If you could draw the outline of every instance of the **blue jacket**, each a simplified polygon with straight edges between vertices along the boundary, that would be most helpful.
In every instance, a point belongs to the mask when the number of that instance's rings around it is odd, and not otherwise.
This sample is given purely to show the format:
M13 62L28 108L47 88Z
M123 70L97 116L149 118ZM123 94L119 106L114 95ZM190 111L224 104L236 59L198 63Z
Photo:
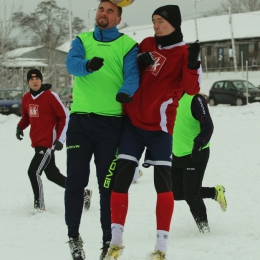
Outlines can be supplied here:
M124 58L124 66L123 70L124 74L124 82L122 88L118 91L129 94L131 97L135 93L139 86L139 68L136 60L138 53L138 46L136 45ZM77 36L73 41L69 52L67 56L66 63L67 69L69 73L75 76L85 76L89 74L94 73L86 71L86 65L89 60L85 60L85 50L81 41ZM119 37L121 34L116 27L111 28L102 30L96 26L93 33L96 40L102 42L107 42L112 41Z

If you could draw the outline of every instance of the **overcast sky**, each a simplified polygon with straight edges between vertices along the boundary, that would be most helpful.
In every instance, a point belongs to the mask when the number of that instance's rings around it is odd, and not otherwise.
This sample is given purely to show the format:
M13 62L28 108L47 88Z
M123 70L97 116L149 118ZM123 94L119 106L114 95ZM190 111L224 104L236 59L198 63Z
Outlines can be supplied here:
M151 16L154 10L159 7L165 5L170 4L174 4L179 5L182 15L183 20L192 19L194 16L193 0L135 0L135 2L130 6L123 8L123 18L121 23L126 23L131 26L132 25L151 24ZM95 11L88 11L97 7L99 2L98 0L56 0L58 6L63 7L69 9L69 1L71 1L71 8L74 16L77 16L81 18L85 21L85 25L93 28L95 13ZM39 0L0 0L0 7L2 10L0 10L1 15L0 20L4 20L1 17L3 12L3 4L6 3L6 6L10 6L14 2L17 7L23 3L23 12L29 13L33 12L38 4L43 1ZM211 10L220 6L221 0L196 0L196 7L198 17L202 13Z

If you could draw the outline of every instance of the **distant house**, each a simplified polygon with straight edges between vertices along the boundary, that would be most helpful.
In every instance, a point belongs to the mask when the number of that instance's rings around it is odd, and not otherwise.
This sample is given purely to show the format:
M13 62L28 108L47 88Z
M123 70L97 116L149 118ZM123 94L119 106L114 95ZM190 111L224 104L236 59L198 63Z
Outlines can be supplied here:
M1 74L0 72L1 81L5 81L9 82L12 75L20 75L19 77L23 79L22 83L23 89L26 84L26 76L24 76L29 68L37 68L41 70L44 75L44 80L50 80L54 86L54 88L59 88L66 85L69 80L69 75L66 70L65 63L67 54L62 51L58 50L50 50L43 46L36 46L30 47L19 48L8 52L0 56L0 67L2 67ZM55 72L56 74L53 78L52 75ZM12 73L8 73L11 69Z
M197 18L197 24L199 40L202 48L201 53L201 58L205 69L205 62L207 62L207 67L212 70L217 69L221 66L223 68L232 69L234 60L233 56L234 52L232 48L231 35L231 27L229 15L223 15L221 16L216 16L200 18ZM232 15L232 25L235 44L235 49L237 65L241 67L243 62L244 67L246 63L246 60L251 65L252 60L254 57L259 65L260 61L259 48L260 34L256 26L260 23L260 11L255 12L251 12L235 14ZM141 42L143 38L154 35L153 25L151 24L147 25L131 26L121 29L120 31L134 38L137 42ZM189 44L197 40L196 37L195 24L194 19L182 21L182 32L184 37L184 41Z
M15 67L17 64L17 67L23 67L20 65L24 65L24 67L29 67L26 65L35 65L33 66L39 65L43 67L47 67L49 63L64 65L65 63L66 57L66 53L60 51L55 49L56 50L50 50L48 49L44 46L38 46L34 47L29 47L19 48L8 52L3 55L0 56L0 60L4 61L0 64L0 65L4 67ZM25 64L27 60L28 64Z
M204 70L207 64L208 70L214 71L220 68L226 70L233 70L234 66L234 52L236 55L237 67L240 69L242 65L245 66L247 60L250 67L254 57L259 65L260 63L260 52L259 54L260 34L256 26L260 23L260 11L251 12L235 14L232 14L232 27L229 15L213 16L209 17L197 18L198 37L201 44L201 54L200 54ZM130 36L139 43L145 38L154 35L152 20L150 24L135 26L128 26L120 29L120 32ZM194 19L183 21L181 27L185 42L189 44L197 40ZM70 48L70 42L67 42L55 49L67 54ZM233 36L235 44L235 49L232 48L231 33L231 27L233 30Z

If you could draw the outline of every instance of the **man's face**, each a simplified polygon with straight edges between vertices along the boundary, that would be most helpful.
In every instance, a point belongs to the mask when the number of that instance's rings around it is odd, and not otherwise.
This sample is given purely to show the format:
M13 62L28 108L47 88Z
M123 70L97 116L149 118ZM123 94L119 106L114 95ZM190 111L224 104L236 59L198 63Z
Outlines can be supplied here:
M154 31L155 31L155 34L157 37L164 36L168 35L175 31L175 28L166 20L159 15L154 14L152 19Z
M97 11L95 19L96 23L97 26L102 29L108 29L113 27L117 25L121 22L121 17L118 17L118 11L117 6L109 2L104 2L100 4Z
M42 83L40 78L37 77L36 74L32 74L31 76L33 76L29 79L29 83L28 83L30 87L33 91L38 91L40 88Z

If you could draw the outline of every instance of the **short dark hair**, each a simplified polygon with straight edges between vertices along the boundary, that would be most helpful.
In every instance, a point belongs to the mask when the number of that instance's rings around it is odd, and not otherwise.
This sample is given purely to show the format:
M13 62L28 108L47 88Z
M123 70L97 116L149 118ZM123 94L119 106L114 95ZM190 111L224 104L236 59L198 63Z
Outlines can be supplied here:
M122 7L117 6L118 12L118 17L121 17L122 15ZM100 3L99 5L104 2L108 2L113 3L109 0L97 0L101 2Z

